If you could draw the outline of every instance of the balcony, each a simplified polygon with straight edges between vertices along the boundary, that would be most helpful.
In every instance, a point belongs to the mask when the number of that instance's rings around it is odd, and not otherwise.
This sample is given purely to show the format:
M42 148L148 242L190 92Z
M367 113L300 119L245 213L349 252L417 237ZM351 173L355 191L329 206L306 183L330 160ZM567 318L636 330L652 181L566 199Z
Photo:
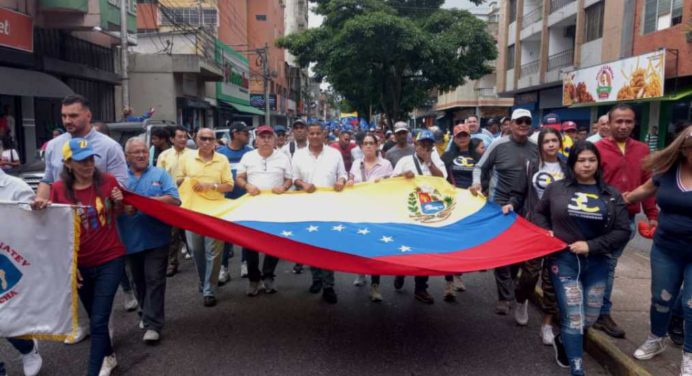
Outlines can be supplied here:
M538 60L528 63L522 65L520 71L520 77L525 77L529 75L538 73L539 67L539 60Z
M478 94L478 97L483 98L492 98L497 97L497 94L495 88L478 88L480 89L476 89Z
M541 20L542 20L543 11L543 7L539 5L539 7L528 13L524 15L523 14L522 23L522 28L525 28Z
M548 66L547 70L550 71L557 70L557 69L573 65L574 57L574 49L569 49L552 55L548 57Z
M550 13L552 13L570 4L570 3L574 3L577 1L575 0L550 0Z

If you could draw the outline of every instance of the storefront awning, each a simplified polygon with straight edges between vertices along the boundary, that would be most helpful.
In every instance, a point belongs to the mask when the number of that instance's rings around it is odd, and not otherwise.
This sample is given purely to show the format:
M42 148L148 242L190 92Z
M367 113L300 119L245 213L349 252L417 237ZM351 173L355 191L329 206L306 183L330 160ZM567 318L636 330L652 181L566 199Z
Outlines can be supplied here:
M264 112L256 108L251 106L238 104L235 103L225 102L230 105L238 111L245 113L256 115L264 115Z
M27 70L4 67L0 67L0 94L6 95L34 97L61 98L74 94L73 90L64 83L55 77L42 72Z
M658 102L677 101L686 97L692 95L692 88L682 90L675 94L671 95L666 95L661 97L636 99L632 100L618 101L582 103L576 104L569 107L571 108L589 107L598 106L604 106L606 105L611 106L620 103L633 103L654 102Z

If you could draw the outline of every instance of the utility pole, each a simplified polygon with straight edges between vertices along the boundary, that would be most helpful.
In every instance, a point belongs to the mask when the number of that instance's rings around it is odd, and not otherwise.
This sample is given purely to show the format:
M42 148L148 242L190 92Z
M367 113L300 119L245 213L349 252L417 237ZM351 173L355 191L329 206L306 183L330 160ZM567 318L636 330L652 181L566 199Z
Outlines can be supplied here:
M121 31L120 35L121 43L121 75L122 97L122 102L123 108L130 108L129 95L129 87L128 64L128 47L127 24L127 20L128 0L120 0L120 21Z
M263 48L262 59L263 66L264 86L265 115L265 124L270 126L270 107L269 96L270 98L269 89L269 83L270 75L268 58L269 52L268 45L269 44L265 43L265 47Z

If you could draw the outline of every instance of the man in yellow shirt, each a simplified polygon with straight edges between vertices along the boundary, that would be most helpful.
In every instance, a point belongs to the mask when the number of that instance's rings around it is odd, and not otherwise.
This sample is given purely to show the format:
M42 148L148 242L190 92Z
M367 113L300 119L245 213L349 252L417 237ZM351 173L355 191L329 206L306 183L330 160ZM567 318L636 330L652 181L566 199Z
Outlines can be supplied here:
M172 140L173 147L167 149L160 154L157 161L157 167L164 169L173 179L179 175L179 170L180 160L194 151L186 147L188 136L187 129L179 125L175 130ZM180 252L185 236L184 230L172 226L172 232L171 241L169 249L168 264L166 274L169 278L177 273L179 266L178 253Z
M229 163L227 157L215 152L216 141L214 133L210 128L203 128L198 131L196 140L198 151L192 151L186 156L180 160L179 171L176 177L178 185L189 179L194 193L210 200L224 200L224 193L232 191L233 187L233 180ZM210 307L216 305L215 291L217 287L221 261L221 253L224 242L187 231L186 236L198 273L205 306Z

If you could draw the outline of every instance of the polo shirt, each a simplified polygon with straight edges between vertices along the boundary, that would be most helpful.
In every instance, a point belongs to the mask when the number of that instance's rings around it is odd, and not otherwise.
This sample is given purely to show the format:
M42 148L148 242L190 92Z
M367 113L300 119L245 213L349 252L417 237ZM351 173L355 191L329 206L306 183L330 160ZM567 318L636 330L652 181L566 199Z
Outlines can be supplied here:
M0 168L0 201L29 202L33 200L35 196L34 192L28 184L21 179L7 174Z
M253 150L253 148L246 145L241 148L242 149L236 150L231 148L227 145L219 147L216 151L225 156L228 160L230 165L232 176L235 181L237 174L237 166L243 156L247 153ZM238 198L246 193L246 190L235 186L233 190L225 194L225 198L234 199Z
M395 167L392 173L392 176L396 176L401 175L406 172L410 171L417 175L421 175L419 174L414 161L414 158L418 158L415 154L402 157ZM447 178L447 172L443 161L438 157L436 153L432 153L431 160L434 165L440 170L442 171L444 178ZM419 160L419 162L421 169L422 175L429 176L433 175L430 170L426 165L426 164Z
M344 165L341 153L337 150L329 146L325 145L319 155L315 156L308 147L295 151L292 162L293 174L294 181L301 180L308 183L313 184L317 187L333 187L339 178L347 179L347 174Z
M156 167L164 169L171 177L179 176L179 168L181 159L190 154L194 153L193 149L185 148L179 152L173 147L171 147L160 154L157 162Z
M92 128L85 138L98 156L95 157L95 164L97 169L102 172L106 172L114 176L121 185L124 185L128 180L127 166L122 147L116 141ZM67 132L48 142L45 154L45 167L44 176L41 181L47 184L51 184L56 181L60 180L60 174L63 168L63 156L62 151L64 144L72 138L72 135Z
M196 181L204 183L228 184L233 185L234 183L230 168L230 165L226 157L216 152L213 152L212 159L208 161L204 161L199 155L199 150L197 150L182 159L178 176L176 176L176 180L189 178L194 182ZM210 200L220 200L224 198L224 194L215 190L211 190L204 192L194 192Z
M124 214L118 217L117 221L121 239L124 244L128 254L136 253L160 247L169 244L171 239L171 226L155 218L138 211L135 215ZM148 167L138 178L132 170L128 170L127 189L135 193L148 197L158 197L168 195L180 199L176 186L171 177L165 170L155 167Z
M289 159L286 154L279 150L273 150L272 154L266 158L262 157L257 149L245 154L244 154L237 166L237 174L245 173L247 176L247 182L262 190L271 189L282 185L286 179L292 179L292 167Z

